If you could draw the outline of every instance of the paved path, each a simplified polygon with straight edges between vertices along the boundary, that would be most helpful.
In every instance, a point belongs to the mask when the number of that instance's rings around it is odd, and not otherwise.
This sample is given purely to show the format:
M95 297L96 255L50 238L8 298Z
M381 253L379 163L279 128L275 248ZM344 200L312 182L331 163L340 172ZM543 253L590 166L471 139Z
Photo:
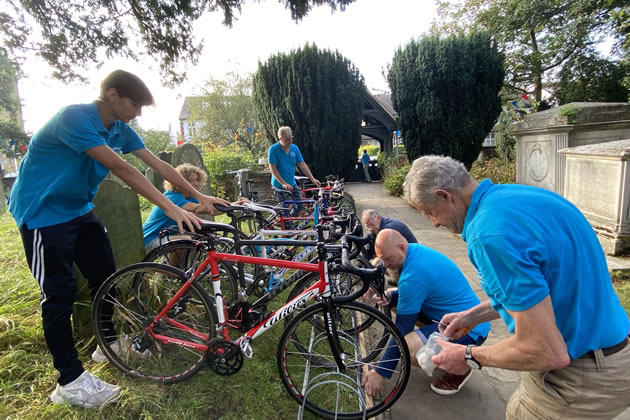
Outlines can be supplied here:
M476 371L461 391L453 396L441 396L429 390L431 380L419 367L412 367L409 383L402 397L384 418L396 419L420 419L424 420L441 419L445 420L474 419L495 420L504 419L505 407L511 395L518 385L521 376L516 372L493 368L485 368L480 371ZM418 213L403 200L386 194L381 183L361 184L346 184L346 189L355 199L357 213L359 217L364 209L373 208L383 216L395 218L406 223L421 243L439 251L451 258L463 272L474 290L482 301L488 299L479 284L475 270L467 258L465 242L460 237L441 228L436 230L427 218ZM491 344L508 337L509 333L501 320L496 320L491 323L492 329L485 344ZM615 419L619 420L630 420L630 408Z

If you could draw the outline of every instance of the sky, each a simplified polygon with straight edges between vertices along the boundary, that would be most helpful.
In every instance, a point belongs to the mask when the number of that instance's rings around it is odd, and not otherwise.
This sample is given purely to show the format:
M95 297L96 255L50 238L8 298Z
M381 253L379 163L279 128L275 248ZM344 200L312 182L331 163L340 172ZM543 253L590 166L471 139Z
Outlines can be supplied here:
M34 58L26 61L22 67L27 77L19 81L19 91L23 106L23 114L26 131L32 133L40 127L61 107L69 104L90 102L98 98L100 81L110 72L119 68L138 74L152 91L157 105L144 108L142 116L138 118L141 128L164 130L176 134L179 125L178 118L185 97L195 95L209 78L222 78L227 72L255 73L259 62L265 62L270 56L299 48L307 42L315 43L318 47L337 50L357 67L364 77L368 89L375 93L390 89L381 72L390 64L396 48L427 32L435 15L435 6L433 0L357 0L348 6L344 12L337 11L333 14L328 6L315 8L298 24L291 20L289 11L275 0L263 0L259 3L251 1L244 3L241 14L230 29L222 24L222 13L207 13L195 24L196 40L203 39L205 47L197 65L187 64L188 80L175 89L164 87L161 82L158 66L153 62L136 63L132 60L112 59L99 68L88 68L88 84L58 82L50 77L52 70L43 60Z

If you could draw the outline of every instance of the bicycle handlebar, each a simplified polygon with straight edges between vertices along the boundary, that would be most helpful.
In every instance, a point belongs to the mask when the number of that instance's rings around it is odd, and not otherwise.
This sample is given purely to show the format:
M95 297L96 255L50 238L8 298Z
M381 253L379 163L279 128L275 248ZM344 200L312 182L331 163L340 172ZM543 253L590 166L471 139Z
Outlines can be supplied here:
M336 296L332 299L334 303L345 303L353 301L365 294L370 286L370 282L378 280L379 277L383 272L380 266L372 269L366 268L361 268L357 267L350 262L350 259L355 257L358 253L351 257L348 256L350 246L348 242L352 242L355 246L355 250L360 250L362 245L367 242L367 238L347 234L341 238L342 245L341 262L343 267L343 271L353 274L359 277L362 283L361 287L357 290L346 296Z

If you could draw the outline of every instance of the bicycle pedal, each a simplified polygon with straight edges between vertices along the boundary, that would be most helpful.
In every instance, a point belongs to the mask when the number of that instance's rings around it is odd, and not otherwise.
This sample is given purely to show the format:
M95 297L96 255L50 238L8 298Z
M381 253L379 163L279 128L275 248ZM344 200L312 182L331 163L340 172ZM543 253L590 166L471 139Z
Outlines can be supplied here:
M246 339L245 339L241 341L240 346L241 350L245 357L249 358L247 359L252 359L253 355L253 349L251 345L250 340Z

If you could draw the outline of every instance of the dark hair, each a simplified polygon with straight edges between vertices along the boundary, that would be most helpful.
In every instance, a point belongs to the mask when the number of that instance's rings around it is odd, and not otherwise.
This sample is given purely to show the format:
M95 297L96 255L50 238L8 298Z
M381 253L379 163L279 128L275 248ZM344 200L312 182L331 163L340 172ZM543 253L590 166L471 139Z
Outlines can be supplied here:
M367 149L364 149L364 153L367 153Z
M112 88L116 89L118 93L121 97L127 97L142 106L150 105L154 105L154 99L150 91L144 82L137 76L129 72L122 70L115 70L106 77L101 83L101 87L100 100L107 100L107 92Z

